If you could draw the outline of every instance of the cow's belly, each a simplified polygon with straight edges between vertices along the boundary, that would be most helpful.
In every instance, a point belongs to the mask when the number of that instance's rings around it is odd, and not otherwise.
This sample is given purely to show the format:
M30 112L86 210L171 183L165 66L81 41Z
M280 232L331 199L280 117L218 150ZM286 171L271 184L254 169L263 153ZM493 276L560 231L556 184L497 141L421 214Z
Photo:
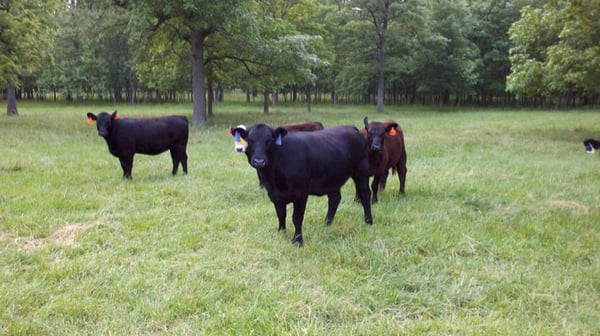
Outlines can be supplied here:
M166 151L167 149L158 150L154 149L156 150L139 150L136 152L140 154L151 155L157 155L162 153Z
M322 196L337 191L346 183L350 176L340 175L333 176L321 175L319 176L296 178L286 176L280 176L276 179L276 183L271 186L271 191L272 197L287 203L292 202L296 199L305 197L307 195Z

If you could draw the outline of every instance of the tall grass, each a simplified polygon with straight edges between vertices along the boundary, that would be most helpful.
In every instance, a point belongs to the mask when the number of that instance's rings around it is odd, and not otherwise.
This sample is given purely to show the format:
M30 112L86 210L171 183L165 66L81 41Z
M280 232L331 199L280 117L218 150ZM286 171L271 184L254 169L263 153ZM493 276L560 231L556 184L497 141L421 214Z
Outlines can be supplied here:
M385 114L375 114L372 107L317 106L308 114L302 106L276 107L266 116L259 105L220 104L207 125L192 130L188 147L190 175L170 176L170 156L135 156L132 182L124 179L117 159L109 155L105 143L85 121L85 112L118 109L122 117L190 113L191 105L83 106L21 103L18 117L0 116L0 308L0 335L151 335L155 334L356 335L408 334L589 335L600 334L600 236L599 157L585 154L581 141L590 136L600 137L599 111L517 111L441 110L388 108ZM342 202L332 227L324 227L327 198L310 197L304 227L305 246L293 248L291 222L287 233L278 233L274 209L243 154L235 153L226 126L264 121L274 124L317 119L327 126L342 124L361 125L364 114L372 120L397 119L404 129L409 157L406 196L397 196L397 176L388 178L388 186L373 209L374 226L363 224L361 207L353 202L353 184L344 185Z

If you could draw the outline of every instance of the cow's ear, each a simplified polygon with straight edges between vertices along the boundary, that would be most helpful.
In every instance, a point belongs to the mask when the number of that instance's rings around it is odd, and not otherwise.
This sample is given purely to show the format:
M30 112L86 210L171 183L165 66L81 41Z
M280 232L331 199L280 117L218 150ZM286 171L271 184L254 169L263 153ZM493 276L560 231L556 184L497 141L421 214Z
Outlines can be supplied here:
M282 144L282 138L288 134L288 130L282 127L277 127L274 132L275 140L275 144L279 146L280 145Z
M365 116L363 120L363 121L365 128L367 128L369 123L368 118L368 116Z
M390 136L394 136L398 133L396 131L399 125L398 124L394 122L395 123L392 123L385 128L385 132L389 134Z
M94 122L97 118L93 113L89 112L87 114L87 123L90 125L94 123Z
M121 117L117 114L119 113L115 110L112 115L112 120L117 120Z

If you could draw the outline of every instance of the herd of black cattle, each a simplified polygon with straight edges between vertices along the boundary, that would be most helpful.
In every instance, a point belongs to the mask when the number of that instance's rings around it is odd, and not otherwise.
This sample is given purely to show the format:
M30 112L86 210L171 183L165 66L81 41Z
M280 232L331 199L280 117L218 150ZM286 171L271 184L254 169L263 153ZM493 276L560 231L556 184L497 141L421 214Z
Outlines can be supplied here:
M339 126L328 128L317 122L291 124L273 128L263 123L258 123L248 127L241 125L228 130L234 141L236 150L245 153L249 164L256 169L260 185L265 188L275 208L279 223L279 230L285 230L286 204L293 203L293 221L295 228L293 243L300 247L303 243L302 226L308 195L328 196L327 226L332 223L341 199L341 188L350 177L354 181L357 199L363 206L365 223L372 225L371 202L376 204L378 189L384 187L390 170L396 171L400 182L399 193L405 192L406 164L407 159L402 128L394 121L370 122L364 117L364 129L359 130L353 126ZM138 119L121 118L116 111L112 114L105 112L97 114L87 113L88 124L97 124L98 134L106 140L110 154L119 158L124 178L131 179L133 159L135 153L154 155L170 150L173 165L172 174L176 174L179 166L187 173L188 119L184 116L171 116ZM370 190L369 185L370 175L374 177Z
M354 181L356 192L355 199L361 203L364 211L364 219L367 224L373 224L370 204L378 202L378 190L385 187L390 169L399 176L399 193L405 193L406 166L407 158L402 128L396 121L370 122L366 116L363 121L365 127L360 130L353 126L338 126L325 129L320 122L295 123L273 128L263 123L258 123L248 127L240 125L227 130L234 140L235 150L246 154L249 164L256 169L260 186L265 188L275 208L279 223L279 230L286 230L286 205L293 202L293 213L292 218L295 228L293 243L300 247L303 243L302 226L308 195L328 196L327 225L331 225L341 199L341 188L350 177ZM106 140L110 153L119 158L124 177L131 179L134 153L154 155L170 150L173 165L172 174L176 175L179 163L187 174L187 155L186 150L189 132L188 119L184 116L171 116L138 119L128 118L120 119L116 110L111 114L104 112L97 114L87 113L88 124L97 124L98 134ZM600 141L590 138L583 141L586 152L591 153L600 148ZM374 179L369 189L370 175Z

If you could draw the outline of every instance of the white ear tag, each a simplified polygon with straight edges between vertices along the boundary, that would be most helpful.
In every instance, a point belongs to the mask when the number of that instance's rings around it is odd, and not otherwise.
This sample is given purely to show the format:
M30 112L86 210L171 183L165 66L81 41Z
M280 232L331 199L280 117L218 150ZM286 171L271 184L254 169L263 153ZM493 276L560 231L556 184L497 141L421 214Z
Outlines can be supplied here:
M275 142L275 143L277 146L281 146L282 144L282 138L281 134L279 134L276 139Z

